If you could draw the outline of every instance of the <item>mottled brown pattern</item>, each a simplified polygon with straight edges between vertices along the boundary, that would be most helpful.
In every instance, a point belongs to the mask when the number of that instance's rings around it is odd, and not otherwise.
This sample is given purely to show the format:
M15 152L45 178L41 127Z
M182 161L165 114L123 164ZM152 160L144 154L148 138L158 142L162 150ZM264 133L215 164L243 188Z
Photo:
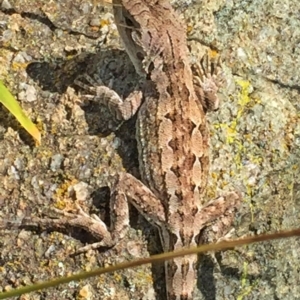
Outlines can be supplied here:
M209 132L202 103L205 96L209 107L217 108L219 101L216 95L217 88L204 91L200 89L204 79L198 80L197 93L195 93L193 76L190 66L186 41L185 28L168 1L149 1L115 0L114 5L115 17L120 35L126 49L138 72L143 69L147 76L147 80L144 89L144 101L138 113L136 138L138 143L140 170L142 181L154 194L159 200L159 204L153 205L154 210L164 211L165 219L162 223L157 224L161 230L162 245L165 251L170 251L197 245L196 239L205 225L224 214L227 209L238 203L239 197L233 193L228 197L229 201L225 202L223 198L217 199L214 206L203 210L208 201L204 197L209 168L208 147ZM166 276L167 290L169 299L191 299L196 277L196 255L183 258L178 258L166 263ZM211 75L212 69L198 70L198 74L205 74L210 86L217 87L218 83ZM143 205L139 199L132 199L138 208ZM131 185L135 190L139 187ZM206 61L207 67L211 64ZM150 198L145 200L150 202Z

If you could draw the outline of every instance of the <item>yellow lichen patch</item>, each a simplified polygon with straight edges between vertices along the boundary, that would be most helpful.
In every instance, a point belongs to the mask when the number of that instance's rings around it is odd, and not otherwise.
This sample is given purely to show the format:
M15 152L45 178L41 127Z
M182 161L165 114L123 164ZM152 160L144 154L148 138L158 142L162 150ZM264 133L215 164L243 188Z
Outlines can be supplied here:
M84 286L83 286L78 293L77 297L75 298L79 300L85 300L94 298L92 296L92 289L90 285L88 284Z
M146 272L142 269L138 271L137 271L135 276L136 277L134 278L140 282L142 282L144 280L148 283L153 283L153 278L151 274L147 272Z
M55 195L54 193L54 198L56 201L54 206L59 209L63 209L67 207L69 202L69 204L70 206L73 201L69 196L68 190L70 186L74 185L79 182L78 181L77 179L69 179L62 183L60 187L58 188L57 189Z
M234 154L233 161L235 165L235 169L239 169L243 168L243 160L246 156L248 161L249 160L256 165L260 165L262 161L262 158L248 152L249 145L253 144L253 134L249 132L245 134L243 132L239 132L240 124L248 111L252 107L256 105L261 102L260 99L254 98L252 92L252 87L249 81L240 79L236 79L235 82L238 87L237 94L231 96L231 102L237 102L237 111L235 116L230 123L223 123L215 124L214 126L216 130L222 130L225 137L225 143L232 146L235 150L233 152ZM249 185L245 181L246 191L247 195L251 196L253 188L254 187ZM229 175L234 178L235 172L231 171ZM222 178L222 174L218 174L218 179ZM226 186L227 182L222 182L222 186ZM211 177L215 180L214 176Z
M113 275L114 279L119 283L122 282L123 278L122 277L118 272L114 272Z
M261 103L261 100L257 98L251 97L252 87L250 82L246 80L237 79L235 82L240 88L240 93L238 99L238 104L239 108L237 118L241 117L241 116L245 110L250 108L259 103Z
M219 55L219 54L216 50L210 49L209 48L208 53L209 57L214 59L218 57Z
M187 34L188 34L192 31L194 27L192 25L188 25L187 28Z
M66 202L64 200L60 199L58 200L57 200L54 206L59 209L63 210L66 206Z
M238 100L238 104L239 108L237 118L241 117L242 114L244 110L247 105L251 100L250 96L249 98L249 93L250 83L249 81L241 80L236 80L236 84L240 87L240 94Z
M236 136L237 132L236 131L236 123L234 122L232 122L230 127L227 128L226 135L227 143L230 144L234 143Z
M102 27L106 26L110 24L110 21L107 19L101 19L100 23L100 27Z
M213 186L208 186L206 190L206 194L205 194L208 199L215 199L216 197L216 192L215 188L216 184ZM218 179L219 181L219 178Z
M211 176L213 179L218 179L218 173L217 175L214 171L213 173L212 171Z
M238 96L238 109L236 118L232 120L232 122L228 125L227 126L223 124L223 127L225 127L227 131L226 133L226 137L227 141L226 141L228 144L237 143L236 139L237 133L237 126L241 117L242 117L245 111L256 104L261 102L260 99L255 98L251 98L250 94L252 89L251 84L249 81L240 79L236 79L236 83L239 88L240 88L240 92ZM238 146L239 150L243 150L243 146L240 142ZM251 140L251 136L249 133L246 137L249 142Z
M26 61L26 63L14 62L12 64L12 69L16 71L21 70L25 70L27 68L28 64Z
M107 26L111 24L111 21L108 19L101 19L99 22L99 24L94 25L90 27L92 31L96 32L100 30L99 29Z

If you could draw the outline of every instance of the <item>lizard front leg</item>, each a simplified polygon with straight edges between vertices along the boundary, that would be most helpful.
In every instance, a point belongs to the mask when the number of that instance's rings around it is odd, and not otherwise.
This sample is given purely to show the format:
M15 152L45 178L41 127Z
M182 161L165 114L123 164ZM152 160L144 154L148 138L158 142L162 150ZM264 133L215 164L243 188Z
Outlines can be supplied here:
M205 54L201 59L199 63L194 64L191 66L193 74L193 82L195 91L198 98L205 112L211 111L215 111L219 109L220 101L217 93L220 87L223 85L224 81L221 71L222 70L220 56L216 59L210 59L208 54Z
M127 98L123 99L113 90L109 87L105 86L102 81L101 78L95 75L94 78L90 77L90 76L86 74L79 77L73 82L78 86L91 93L83 96L87 100L98 102L108 107L110 111L114 116L116 120L121 121L125 121L131 118L137 111L141 105L142 101L142 91L133 91ZM85 84L81 79L85 79L90 85Z
M89 245L79 250L79 252L83 252L89 249L94 249L98 247L108 246L112 246L125 236L129 226L129 214L128 203L134 205L143 216L148 220L150 220L158 226L165 222L165 217L164 208L162 204L151 191L151 190L140 181L131 175L125 172L119 174L111 190L110 212L111 218L111 224L108 228L101 220L84 213L80 207L78 207L79 214L75 214L65 213L65 218L60 222L61 226L65 226L62 223L69 226L77 226L87 231L100 242ZM87 75L80 76L83 78L91 85L84 84L81 80L77 79L74 83L93 94L82 96L91 101L96 101L107 106L116 119L116 120L123 121L130 119L138 110L142 102L142 92L138 91L132 92L128 97L123 100L118 94L109 87L103 85L102 80L98 77L93 78ZM55 228L59 221L55 220Z

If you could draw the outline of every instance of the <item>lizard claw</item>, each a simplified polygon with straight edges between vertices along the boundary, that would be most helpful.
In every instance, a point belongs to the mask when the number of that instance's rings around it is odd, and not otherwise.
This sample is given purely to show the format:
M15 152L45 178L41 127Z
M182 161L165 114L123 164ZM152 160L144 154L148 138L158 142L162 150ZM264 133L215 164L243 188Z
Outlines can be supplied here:
M224 79L221 72L222 68L221 67L221 61L220 56L216 59L211 60L207 52L200 61L200 63L192 65L192 70L194 75L193 80L194 85L196 93L197 93L203 107L205 111L214 111L218 110L220 101L217 95L217 92L224 82Z
M80 75L74 80L74 84L86 91L92 94L90 95L85 95L84 97L90 100L96 97L94 96L97 95L97 87L104 86L104 84L100 77L98 75L94 75L92 78L91 76L87 74L82 74L84 75ZM84 83L87 82L88 84Z

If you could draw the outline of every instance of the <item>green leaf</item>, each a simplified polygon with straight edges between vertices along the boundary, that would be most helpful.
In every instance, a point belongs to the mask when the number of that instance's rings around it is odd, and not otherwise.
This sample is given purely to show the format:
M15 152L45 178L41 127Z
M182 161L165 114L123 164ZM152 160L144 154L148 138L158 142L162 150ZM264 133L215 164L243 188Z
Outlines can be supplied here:
M2 82L1 80L0 83L0 101L16 118L19 122L32 137L40 144L41 140L41 134L39 130L37 128L25 114L19 104L12 95Z

